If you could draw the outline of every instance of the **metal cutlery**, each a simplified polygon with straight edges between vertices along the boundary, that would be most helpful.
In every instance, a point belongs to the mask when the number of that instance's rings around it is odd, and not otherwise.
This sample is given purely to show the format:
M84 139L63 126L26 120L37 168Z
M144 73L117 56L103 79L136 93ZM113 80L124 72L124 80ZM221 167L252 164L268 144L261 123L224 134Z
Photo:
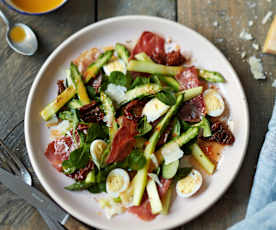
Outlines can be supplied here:
M12 191L38 209L40 213L51 230L63 230L63 224L67 229L82 230L87 230L88 228L83 225L72 217L57 205L49 198L45 195L36 189L30 186L32 183L32 179L30 174L26 168L12 151L5 145L0 138L0 144L6 152L0 151L0 166L7 170L0 168L0 181L5 185ZM13 172L16 176L13 175L7 171ZM22 177L23 181L19 178Z
M0 144L3 148L6 151L1 151L0 154L1 161L0 161L5 169L9 171L12 171L15 175L20 176L25 183L31 186L32 184L32 178L29 172L18 158L4 143L0 138ZM45 213L39 209L38 210L39 212L48 226L51 230L64 230L64 229L59 223L54 220L53 220Z

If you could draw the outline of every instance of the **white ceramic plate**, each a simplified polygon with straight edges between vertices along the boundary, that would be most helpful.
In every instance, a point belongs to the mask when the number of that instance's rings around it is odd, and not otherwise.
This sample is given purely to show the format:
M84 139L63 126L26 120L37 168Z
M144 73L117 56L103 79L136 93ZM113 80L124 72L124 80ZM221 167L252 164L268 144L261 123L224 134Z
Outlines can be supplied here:
M75 217L92 226L104 229L143 229L151 230L156 229L167 229L187 222L199 215L214 203L225 191L232 182L240 167L245 154L248 139L249 125L248 107L244 93L238 77L230 64L217 48L198 33L184 26L171 21L154 17L140 16L125 16L104 20L86 27L63 42L49 57L39 71L31 88L27 103L25 118L25 131L26 143L30 159L34 169L41 183L49 194L58 204ZM91 194L87 192L71 192L64 190L64 186L71 184L73 180L56 171L50 164L43 154L49 141L49 134L44 122L39 114L43 107L56 97L56 81L64 78L64 71L69 65L70 61L83 51L92 47L102 47L129 40L137 39L144 30L149 30L171 38L181 45L182 49L192 53L196 65L204 68L221 72L228 82L222 86L223 94L229 105L234 126L234 133L236 140L233 146L225 148L220 167L212 177L205 178L204 187L197 196L187 199L177 197L173 203L169 216L160 215L152 222L143 222L135 216L127 213L116 217L111 220L107 220L104 214L100 215L101 210Z

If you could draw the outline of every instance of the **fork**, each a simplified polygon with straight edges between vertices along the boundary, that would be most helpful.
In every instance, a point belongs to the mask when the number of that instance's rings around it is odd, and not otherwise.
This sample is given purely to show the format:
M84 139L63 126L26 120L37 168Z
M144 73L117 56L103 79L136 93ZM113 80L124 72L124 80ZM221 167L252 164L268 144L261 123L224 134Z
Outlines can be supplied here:
M12 172L16 175L21 177L24 182L29 185L32 186L32 178L30 174L26 168L16 155L4 144L3 140L0 139L0 146L2 146L5 151L0 150L0 165L5 169L10 172ZM39 212L48 226L51 230L64 230L63 226L58 223L58 222L53 220L46 214L42 211L38 209Z

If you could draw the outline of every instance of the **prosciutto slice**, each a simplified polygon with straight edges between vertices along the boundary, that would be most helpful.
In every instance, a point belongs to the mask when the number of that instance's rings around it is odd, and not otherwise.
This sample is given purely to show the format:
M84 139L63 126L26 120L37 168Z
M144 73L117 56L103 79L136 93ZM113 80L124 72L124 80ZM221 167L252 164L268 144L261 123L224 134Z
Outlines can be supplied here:
M73 60L73 62L78 68L79 72L83 74L89 65L93 63L98 57L100 53L100 51L96 48L92 48L88 50L87 50L80 54L77 58Z
M108 164L111 163L122 161L130 154L133 149L136 142L135 138L134 138L137 134L137 128L136 130L137 125L136 122L125 117L122 117L122 125L115 135L113 140L112 142L111 151L106 161Z
M198 122L201 120L201 116L206 114L205 104L204 103L202 94L198 96L184 103L185 104L181 107L179 115L182 120L189 122ZM188 68L183 68L183 69L180 73L176 75L175 79L179 82L181 89L181 90L185 90L200 86L199 78L198 77L198 73L195 67L193 66Z
M55 140L48 144L48 146L45 152L45 155L47 158L51 163L58 171L62 171L62 163L63 161L68 159L70 154L75 148L72 138L70 136L66 136Z
M144 31L140 37L136 45L132 51L131 55L131 59L133 59L135 55L139 53L144 52L156 62L161 64L162 63L163 63L166 58L165 49L165 42L164 38L154 33L148 31Z
M145 194L143 198L142 203L138 206L133 206L129 208L128 207L128 212L132 213L136 215L143 220L148 221L150 221L154 219L158 214L154 214L152 213L150 203L147 194ZM167 192L172 182L172 180L170 180L162 178L161 180L162 186L163 187L158 186L158 192L161 200L163 199Z

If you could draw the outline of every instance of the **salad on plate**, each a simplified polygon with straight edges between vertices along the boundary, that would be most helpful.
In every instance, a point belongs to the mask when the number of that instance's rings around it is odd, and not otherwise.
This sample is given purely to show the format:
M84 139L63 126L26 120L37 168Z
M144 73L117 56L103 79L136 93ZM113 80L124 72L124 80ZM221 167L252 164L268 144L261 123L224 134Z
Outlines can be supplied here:
M75 181L64 189L74 192L86 190L93 194L108 218L128 211L147 221L152 220L159 214L168 215L174 192L184 199L196 195L200 189L206 175L211 176L217 169L222 149L226 145L232 145L235 139L231 129L231 118L230 111L219 89L219 85L227 82L220 73L192 66L190 59L184 55L179 45L153 32L145 31L134 45L129 41L100 49L93 48L84 52L72 61L66 73L66 79L58 81L58 96L40 112L50 132L50 141L44 155L58 171Z

